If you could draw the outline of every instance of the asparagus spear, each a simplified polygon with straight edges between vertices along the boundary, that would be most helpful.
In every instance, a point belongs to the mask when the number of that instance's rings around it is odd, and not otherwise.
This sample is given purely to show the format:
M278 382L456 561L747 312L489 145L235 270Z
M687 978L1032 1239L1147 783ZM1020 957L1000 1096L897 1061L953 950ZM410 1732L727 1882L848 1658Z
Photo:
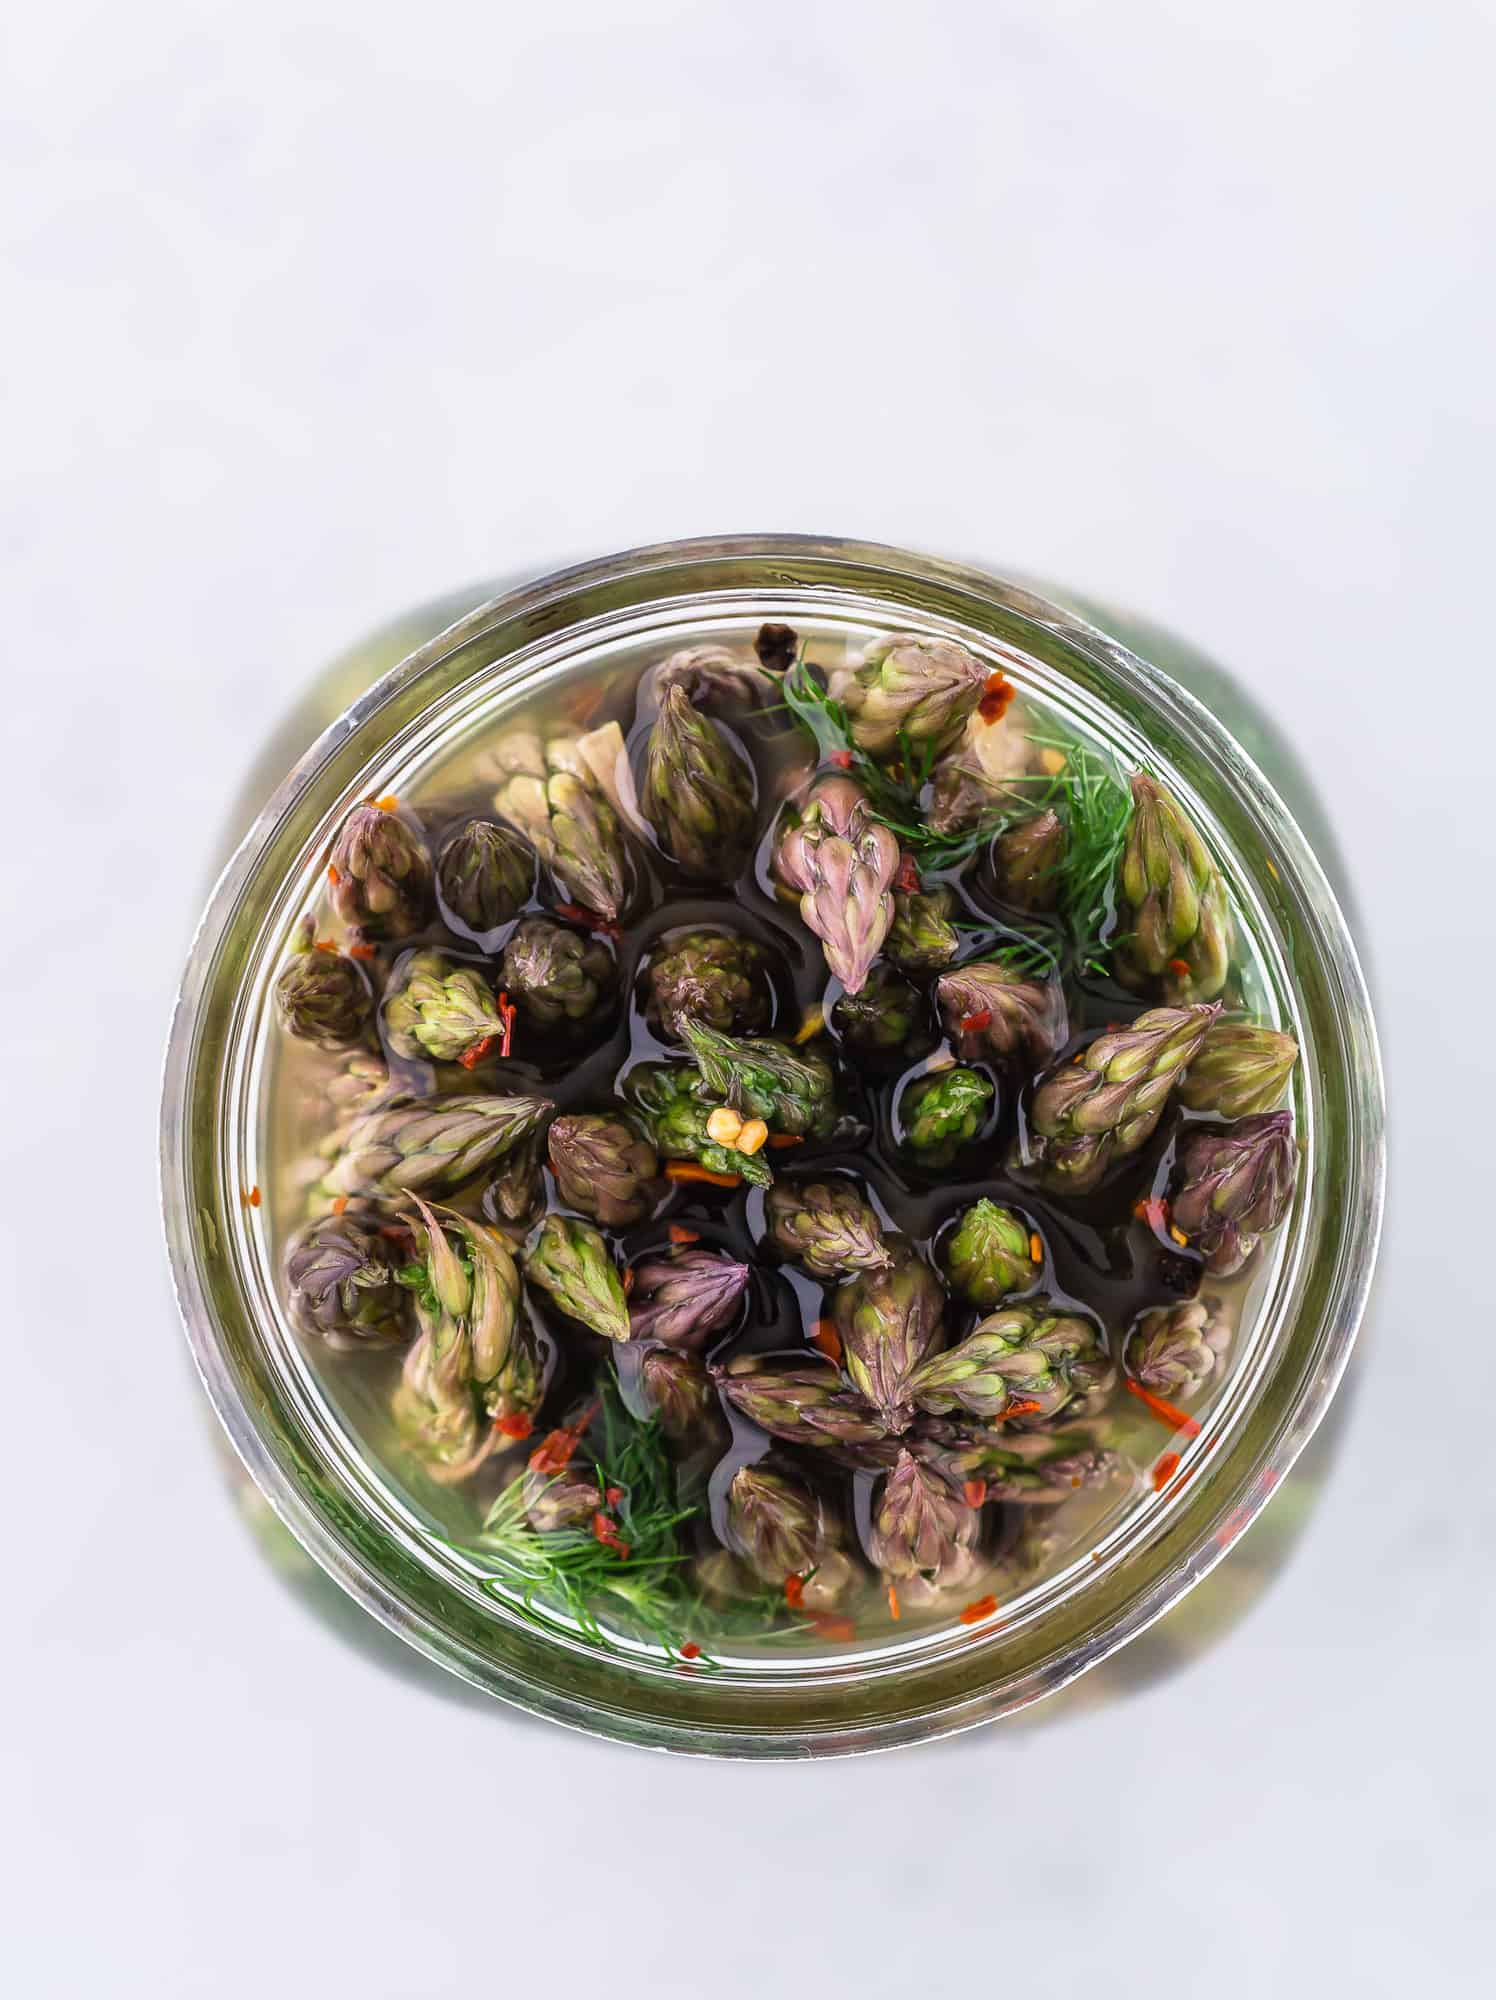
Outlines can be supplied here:
M734 935L696 929L677 937L650 962L646 1016L666 1040L681 1041L684 1022L692 1017L723 1034L762 1028L770 1011L763 969L767 954L756 942Z
M1141 773L1132 780L1134 810L1119 873L1119 917L1126 940L1118 952L1118 971L1133 985L1155 984L1165 1000L1174 1005L1211 1000L1223 990L1235 940L1225 883L1200 836L1174 797Z
M481 941L515 917L534 892L537 856L528 843L510 828L482 818L471 818L444 843L437 862L437 882L444 911L459 924L466 935Z
M766 1197L765 1214L770 1239L783 1255L801 1264L809 1274L824 1279L846 1277L856 1270L886 1267L891 1258L876 1214L852 1181L837 1178L822 1182L778 1181Z
M358 962L334 950L316 948L314 920L308 915L301 920L293 945L293 954L278 976L274 992L277 1013L286 1032L326 1050L351 1048L365 1039L373 1014L373 992Z
M324 1184L332 1194L392 1195L404 1192L451 1191L531 1137L554 1107L549 1100L537 1097L484 1095L434 1098L372 1110L353 1119Z
M822 943L828 966L851 994L860 990L891 926L894 912L890 887L900 864L899 845L892 832L872 818L864 792L850 777L827 777L815 783L798 818L783 830L775 848L774 867L779 879L799 894L801 918Z
M946 1266L954 1286L977 1306L992 1307L1013 1293L1027 1291L1037 1280L1040 1265L1033 1255L1031 1231L1012 1210L983 1197L966 1209L944 1247Z
M1095 1184L1113 1161L1138 1150L1151 1137L1170 1098L1199 1049L1218 1012L1216 1004L1155 1009L1141 1015L1130 1026L1100 1035L1079 1058L1042 1078L1034 1095L1030 1115L1034 1160L1056 1185L1082 1192Z
M1281 1100L1298 1055L1297 1043L1291 1035L1252 1023L1218 1020L1208 1031L1180 1087L1180 1100L1189 1108L1232 1120L1271 1111Z
M750 1276L749 1266L717 1253L699 1248L680 1248L667 1255L649 1254L632 1267L633 1281L628 1294L631 1337L658 1340L672 1346L696 1349L729 1325L738 1309Z
M590 1223L554 1212L545 1218L536 1241L527 1255L524 1268L526 1278L549 1293L562 1310L608 1340L625 1341L631 1337L628 1307L618 1274L604 1237Z
M1198 1132L1181 1146L1178 1163L1179 1186L1172 1203L1173 1222L1204 1256L1207 1270L1218 1276L1230 1275L1247 1261L1262 1235L1280 1225L1292 1201L1298 1154L1292 1135L1292 1114L1285 1110L1246 1118L1220 1132Z
M860 749L874 756L892 755L904 744L939 751L959 737L982 695L991 671L957 642L902 633L872 643L856 664L833 671L828 684L829 697L845 710L852 739Z
M666 685L646 752L640 803L666 854L689 873L726 883L738 873L754 834L754 775L717 725L694 707L683 685Z
M432 870L422 837L394 810L364 802L351 810L333 844L329 872L331 902L342 920L369 938L400 939L420 930L431 916Z
M507 943L501 965L500 984L527 1018L544 1027L585 1022L611 997L617 978L616 964L605 946L547 918L536 916L521 920Z
M587 1114L561 1116L552 1123L548 1135L549 1160L563 1202L608 1227L621 1227L640 1220L654 1208L659 1192L659 1164L653 1147L620 1117Z

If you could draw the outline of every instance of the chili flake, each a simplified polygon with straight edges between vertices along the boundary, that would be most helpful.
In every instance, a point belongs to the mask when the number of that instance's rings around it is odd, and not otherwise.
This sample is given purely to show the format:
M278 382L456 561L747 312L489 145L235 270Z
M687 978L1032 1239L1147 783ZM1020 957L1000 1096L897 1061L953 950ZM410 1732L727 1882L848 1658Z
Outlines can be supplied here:
M811 1343L835 1364L840 1365L842 1357L842 1344L832 1321L824 1318L815 1322L810 1334Z
M367 943L355 943L349 946L348 955L356 960L365 961L373 959L377 953L374 945Z
M836 1642L850 1642L856 1638L856 1629L852 1619L828 1614L813 1614L812 1622L815 1630L820 1637Z
M798 1610L803 1607L804 1591L804 1579L796 1573L785 1577L783 1588L783 1594L787 1605L792 1609Z
M623 1560L627 1560L630 1553L630 1544L621 1538L617 1525L604 1512L596 1511L592 1518L592 1531L595 1539L602 1545L611 1549Z
M1154 1466L1152 1474L1152 1484L1156 1492L1161 1492L1178 1470L1180 1463L1180 1454L1172 1451L1162 1455Z
M487 1056L492 1049L496 1038L492 1035L485 1037L462 1052L458 1059L462 1067L470 1071L474 1070Z
M1173 1428L1190 1437L1197 1436L1202 1428L1197 1420L1147 1389L1129 1376L1124 1381L1124 1387Z
M615 1507L624 1498L624 1489L615 1485L605 1489L605 1498L609 1507Z
M1043 1260L1043 1247L1041 1238L1037 1232L1031 1232L1029 1239L1029 1253L1031 1261L1040 1264Z
M960 1622L967 1625L979 1623L992 1616L998 1608L998 1602L995 1596L990 1594L971 1602L962 1608L958 1615Z
M896 1587L891 1582L887 1589L887 1599L889 1612L892 1619L896 1621L901 1619L901 1609Z
M1006 712L1016 693L1016 689L999 670L988 677L977 711L982 720L989 724L999 721Z
M329 863L326 872L329 883L336 888L341 879L340 872L334 864Z
M375 806L382 811L393 812L398 808L399 802L398 796L393 794L385 794L374 799Z
M1177 978L1187 978L1190 973L1190 968L1187 962L1179 958L1169 960L1167 970Z
M331 1212L335 1215L342 1215L349 1206L349 1197L340 1195L333 1200Z
M1155 1195L1138 1201L1134 1206L1132 1214L1157 1233L1161 1233L1170 1227L1169 1207L1165 1200Z
M833 750L829 755L828 761L833 765L844 770L851 768L854 760L851 752L845 749Z
M530 1456L529 1463L531 1469L541 1473L558 1473L568 1465L579 1441L575 1432L565 1429L557 1429L550 1432Z
M702 1650L699 1644L693 1641L688 1641L680 1646L679 1650L682 1660L693 1661L699 1658Z
M985 1503L987 1492L987 1483L983 1478L966 1481L962 1488L963 1498L967 1505L974 1509L979 1508Z
M671 1223L668 1229L669 1241L679 1247L700 1241L700 1233L679 1223Z
M241 1192L241 1199L244 1204L252 1208L259 1208L262 1200L261 1191L257 1183L249 1189Z
M917 865L913 857L906 853L902 857L900 865L894 879L894 888L903 893L910 894L918 893L921 887L921 881Z
M963 1033L981 1033L991 1026L993 1018L992 1008L985 1008L961 1018L958 1029Z
M518 1441L530 1437L534 1427L531 1417L523 1413L511 1413L495 1418L494 1428L508 1438Z

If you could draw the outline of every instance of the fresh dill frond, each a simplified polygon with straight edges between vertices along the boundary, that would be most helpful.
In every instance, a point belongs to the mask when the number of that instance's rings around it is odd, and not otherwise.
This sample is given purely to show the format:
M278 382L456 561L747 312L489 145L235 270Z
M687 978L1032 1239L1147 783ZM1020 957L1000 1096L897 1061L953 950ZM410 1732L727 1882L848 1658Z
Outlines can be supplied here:
M1071 740L1034 734L1030 741L1064 755L1065 761L1034 800L1033 811L1055 810L1066 826L1065 850L1057 869L1057 903L1081 969L1104 973L1112 949L1120 941L1115 935L1117 877L1132 817L1132 792L1111 763L1086 746Z
M932 745L915 746L901 733L899 759L885 767L855 745L843 704L833 701L802 655L784 675L785 704L816 745L819 756L851 772L863 786L874 815L920 863L935 870L957 867L1008 829L1042 811L1054 809L1066 827L1066 846L1056 870L1056 904L1071 941L1074 962L1081 971L1104 972L1115 943L1115 881L1132 814L1131 792L1109 760L1074 739L1029 732L1032 744L1059 753L1064 761L1056 772L1014 775L1002 783L1014 803L983 814L971 827L951 833L934 833L926 824L922 798L936 761Z
M517 1601L526 1614L545 1624L559 1618L575 1626L593 1643L612 1651L623 1650L599 1620L599 1611L611 1604L674 1659L687 1635L683 1622L691 1607L691 1595L680 1583L680 1566L690 1559L680 1546L679 1529L700 1510L677 1500L675 1473L657 1419L636 1420L624 1406L614 1378L604 1380L593 1443L600 1513L608 1512L617 1536L606 1542L582 1527L537 1530L527 1519L523 1479L515 1479L495 1500L467 1553L491 1565L490 1589ZM609 1508L607 1494L619 1494Z

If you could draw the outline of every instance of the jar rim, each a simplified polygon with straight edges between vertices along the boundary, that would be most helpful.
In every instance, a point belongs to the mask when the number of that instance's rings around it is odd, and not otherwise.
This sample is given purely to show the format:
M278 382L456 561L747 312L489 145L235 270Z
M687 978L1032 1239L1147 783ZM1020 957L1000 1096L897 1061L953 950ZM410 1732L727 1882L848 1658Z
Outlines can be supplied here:
M1278 794L1221 724L1169 676L1072 611L993 574L879 545L805 536L734 536L654 545L566 568L485 602L396 665L323 732L273 794L222 873L200 922L174 1010L164 1076L160 1167L167 1245L179 1309L207 1394L245 1467L295 1538L362 1606L423 1653L488 1692L577 1728L655 1747L756 1757L843 1753L947 1734L1015 1710L1067 1683L1142 1631L1206 1575L1255 1516L1319 1424L1345 1368L1368 1293L1379 1233L1384 1175L1384 1101L1374 1022L1355 946L1318 860ZM608 616L682 615L725 600L754 603L786 593L876 604L880 616L945 622L1052 657L1107 703L1146 714L1166 762L1200 780L1209 808L1234 807L1238 849L1257 850L1271 872L1258 883L1293 940L1295 977L1312 978L1328 1072L1311 1080L1325 1100L1317 1128L1358 1195L1328 1216L1308 1291L1315 1324L1295 1329L1295 1372L1257 1422L1241 1426L1203 1476L1160 1511L1155 1533L1113 1574L1087 1578L1088 1614L1042 1635L976 1634L958 1656L902 1677L855 1669L813 1695L793 1684L745 1688L677 1678L663 1701L628 1661L579 1659L548 1636L505 1633L424 1574L417 1550L358 1516L356 1466L328 1467L294 1419L279 1431L253 1366L254 1316L223 1250L231 1219L210 1133L237 1023L233 997L250 945L245 915L254 894L274 894L282 861L357 768L479 668L492 679L529 646Z

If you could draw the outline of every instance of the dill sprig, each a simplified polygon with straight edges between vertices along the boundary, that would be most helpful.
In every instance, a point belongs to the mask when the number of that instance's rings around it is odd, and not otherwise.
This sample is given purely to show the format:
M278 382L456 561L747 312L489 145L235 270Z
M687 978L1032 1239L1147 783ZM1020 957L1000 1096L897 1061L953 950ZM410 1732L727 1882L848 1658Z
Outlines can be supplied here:
M1017 774L1002 781L1015 802L987 813L966 830L937 835L926 824L922 797L935 763L932 745L912 746L901 733L899 758L884 766L855 745L843 705L833 700L802 654L784 676L785 705L816 744L820 757L850 771L865 788L874 815L922 862L935 869L956 867L1011 827L1045 810L1054 809L1066 827L1066 846L1056 871L1057 904L1078 969L1102 973L1115 945L1115 883L1132 813L1131 793L1111 762L1075 739L1030 732L1029 741L1064 758L1056 772ZM1022 934L999 954L1023 969L1041 970L1053 957L1039 941Z
M599 1610L611 1603L675 1660L690 1635L683 1621L692 1610L692 1594L681 1586L679 1566L689 1559L680 1547L679 1530L700 1508L678 1503L674 1469L657 1419L636 1420L624 1406L614 1377L603 1379L593 1444L600 1510L616 1523L618 1547L581 1528L535 1529L527 1519L522 1479L516 1479L496 1498L468 1552L493 1565L490 1587L517 1600L526 1614L547 1625L560 1616L602 1649L624 1651L600 1621ZM610 1506L609 1491L619 1496Z
M1065 850L1057 868L1057 903L1080 968L1101 974L1120 939L1113 934L1116 918L1115 888L1132 814L1132 793L1109 761L1075 740L1031 733L1030 741L1064 756L1062 769L1043 778L1043 787L1027 807L1026 814L1054 809L1066 827Z

